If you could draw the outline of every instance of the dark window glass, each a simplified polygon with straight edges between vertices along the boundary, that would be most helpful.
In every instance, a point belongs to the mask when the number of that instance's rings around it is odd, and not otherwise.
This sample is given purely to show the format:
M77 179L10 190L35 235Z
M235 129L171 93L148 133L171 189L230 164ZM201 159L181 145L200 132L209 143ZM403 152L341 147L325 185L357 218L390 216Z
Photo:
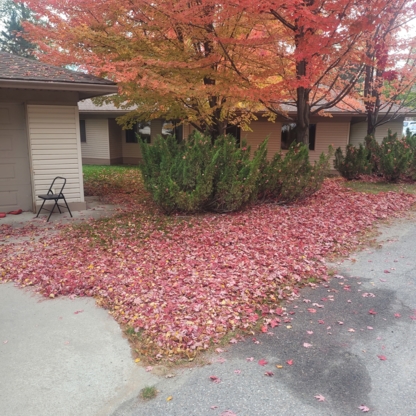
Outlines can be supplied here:
M235 137L236 141L236 143L239 147L241 139L241 130L239 126L233 125L227 125L226 129L226 133L227 135L229 134Z
M288 123L282 125L281 134L281 150L287 150L294 141L296 141L297 132L297 128L296 123ZM309 124L309 150L315 150L316 126L316 124Z
M172 120L165 120L162 125L162 131L161 133L163 137L166 137L170 135L175 137L178 143L182 142L183 136L183 126L176 121Z
M85 120L80 120L80 139L82 143L86 143L86 125Z
M126 130L126 143L138 143L138 135L144 142L149 143L151 142L151 127L150 122L139 122L135 124L134 124L132 128L133 129Z

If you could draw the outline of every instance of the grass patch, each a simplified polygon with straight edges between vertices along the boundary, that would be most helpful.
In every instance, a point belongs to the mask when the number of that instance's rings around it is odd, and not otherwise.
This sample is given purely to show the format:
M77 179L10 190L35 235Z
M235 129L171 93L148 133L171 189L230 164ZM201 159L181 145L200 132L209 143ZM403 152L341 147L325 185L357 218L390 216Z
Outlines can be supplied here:
M416 184L412 183L397 183L377 182L353 181L343 182L344 186L358 192L376 194L383 192L403 192L411 194L416 194Z
M140 397L144 400L150 400L156 397L157 395L157 390L155 386L145 386L140 392Z

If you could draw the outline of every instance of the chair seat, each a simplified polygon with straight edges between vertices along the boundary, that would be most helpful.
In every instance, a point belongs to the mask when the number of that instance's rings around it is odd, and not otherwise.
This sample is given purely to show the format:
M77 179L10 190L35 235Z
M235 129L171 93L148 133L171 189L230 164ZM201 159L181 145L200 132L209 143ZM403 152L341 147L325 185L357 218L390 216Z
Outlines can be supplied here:
M62 198L64 197L59 194L41 194L43 195L38 195L39 198L47 200L64 199Z

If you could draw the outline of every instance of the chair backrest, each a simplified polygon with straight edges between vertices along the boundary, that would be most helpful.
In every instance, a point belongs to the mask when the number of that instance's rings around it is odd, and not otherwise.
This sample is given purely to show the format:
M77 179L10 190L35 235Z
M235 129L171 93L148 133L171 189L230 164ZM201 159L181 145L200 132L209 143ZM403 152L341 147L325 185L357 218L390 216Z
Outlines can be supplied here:
M48 192L48 194L57 194L61 195L66 184L66 178L65 178L58 176L59 177L55 177L50 186ZM58 179L57 190L55 187L55 183ZM61 187L60 182L62 179L62 185ZM60 186L60 190L59 188Z

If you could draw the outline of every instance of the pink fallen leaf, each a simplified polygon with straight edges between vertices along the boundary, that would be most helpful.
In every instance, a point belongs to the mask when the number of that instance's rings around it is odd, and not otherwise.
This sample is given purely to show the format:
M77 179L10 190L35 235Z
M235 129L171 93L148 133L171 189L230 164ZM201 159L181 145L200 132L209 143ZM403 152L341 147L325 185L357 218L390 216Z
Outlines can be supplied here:
M283 315L284 312L282 308L280 308L280 307L276 309L275 312L276 314L280 316Z
M367 326L368 331L369 330L373 330L373 327L369 326Z
M395 318L400 318L401 316L401 314L400 313L396 313L394 314Z
M376 315L378 313L376 312L372 309L371 309L367 312L372 315Z
M254 359L254 357L247 357L246 360L250 362L252 362Z
M74 312L74 314L78 314L84 312L84 310L78 310Z
M382 355L377 355L378 358L383 361L387 360L386 356Z
M240 374L241 372L241 370L237 369L238 370L234 370L235 375L236 374Z
M306 331L308 335L312 335L313 333L313 331Z
M215 352L219 354L220 353L224 352L224 350L220 348L216 348L215 351Z
M4 343L2 344L7 344L8 342L8 340L6 340L2 342Z
M229 343L232 344L236 344L238 342L235 338L231 338L233 339L230 339Z
M212 381L217 384L221 382L221 379L214 375L212 375L208 378Z
M267 371L263 374L270 377L271 377L275 374L274 373L270 371Z
M151 372L153 368L152 366L147 366L145 370L147 372Z
M267 333L268 329L266 325L265 325L261 327L261 332L266 333Z
M348 332L354 332L356 331L352 328L350 328L349 327Z
M324 324L325 323L324 320L318 320L319 325L320 324Z
M366 406L364 405L362 405L357 408L363 412L369 412L370 409Z
M293 359L291 359L285 362L290 366L293 365Z
M237 414L236 414L230 410L225 410L227 411L222 412L220 416L237 416Z
M308 310L307 308L308 312L312 313L316 313L318 311L316 309L312 308L308 308Z
M303 346L306 348L311 348L312 346L312 344L307 343L303 343Z
M414 315L409 317L411 318L409 319L416 320L416 315Z
M388 274L386 273L392 273L388 270L384 270L384 273Z
M325 401L325 397L323 395L319 394L314 396L319 402L323 402Z
M380 282L385 282L388 280L380 278L380 280L379 278Z
M338 321L336 322L340 325L343 325L345 323L342 321Z
M262 359L258 361L258 364L262 366L266 366L264 365L268 364L268 361L264 359Z
M303 299L303 302L308 303L310 303L312 301L308 299Z
M221 364L227 361L226 359L222 357L218 357L217 362L221 363Z
M213 410L218 408L218 406L214 406L216 405L212 406L209 408L213 409Z

